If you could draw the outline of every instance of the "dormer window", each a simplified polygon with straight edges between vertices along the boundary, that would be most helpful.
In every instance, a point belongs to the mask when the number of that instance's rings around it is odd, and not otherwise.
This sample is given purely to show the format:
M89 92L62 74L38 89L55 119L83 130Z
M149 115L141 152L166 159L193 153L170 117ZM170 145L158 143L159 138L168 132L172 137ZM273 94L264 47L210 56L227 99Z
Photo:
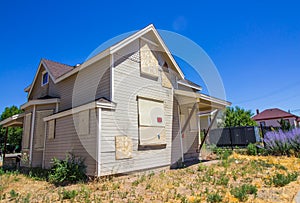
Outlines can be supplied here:
M46 85L47 83L48 85L49 80L49 76L48 72L44 71L46 72L43 72L42 77L42 86Z

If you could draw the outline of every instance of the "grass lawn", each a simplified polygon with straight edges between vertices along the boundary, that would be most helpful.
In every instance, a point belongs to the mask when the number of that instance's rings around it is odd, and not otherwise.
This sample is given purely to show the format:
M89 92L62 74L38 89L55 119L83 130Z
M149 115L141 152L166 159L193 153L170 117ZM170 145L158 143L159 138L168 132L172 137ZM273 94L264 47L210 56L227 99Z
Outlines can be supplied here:
M148 172L132 175L95 180L87 183L82 183L61 187L57 187L52 184L45 181L36 180L17 173L5 173L0 175L0 200L3 202L64 202L291 202L298 191L300 191L300 179L297 174L300 170L300 159L298 158L279 156L252 156L242 155L234 153L227 159L212 163L207 162L176 170L167 170L156 172Z

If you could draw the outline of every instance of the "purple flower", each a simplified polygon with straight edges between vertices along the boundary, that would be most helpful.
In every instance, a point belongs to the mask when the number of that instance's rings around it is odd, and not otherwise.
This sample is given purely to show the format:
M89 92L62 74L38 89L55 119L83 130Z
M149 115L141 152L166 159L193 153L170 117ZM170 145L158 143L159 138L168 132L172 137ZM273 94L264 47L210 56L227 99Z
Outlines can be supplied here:
M300 128L296 128L289 131L285 132L281 130L277 131L279 132L273 131L267 132L265 135L264 139L265 147L270 153L278 155L290 155L291 151L298 153L300 149Z

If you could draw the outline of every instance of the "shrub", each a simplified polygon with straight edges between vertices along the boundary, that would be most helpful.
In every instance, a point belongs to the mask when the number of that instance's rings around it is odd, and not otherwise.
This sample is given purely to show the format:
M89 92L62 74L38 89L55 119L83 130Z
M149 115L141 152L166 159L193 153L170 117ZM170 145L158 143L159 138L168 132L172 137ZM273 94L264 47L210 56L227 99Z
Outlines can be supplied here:
M212 193L208 194L207 198L207 202L213 203L217 202L221 202L222 200L222 196L217 193Z
M239 187L236 187L230 190L231 194L236 198L240 200L238 201L246 201L248 198L248 194L254 194L256 197L257 191L257 190L256 186L248 184L245 184Z
M217 148L219 147L215 148L214 147L213 152L217 155L218 159L227 160L230 155L232 154L232 150L224 148Z
M296 172L292 173L288 173L287 175L280 174L278 173L271 178L271 184L272 184L276 187L282 187L288 184L293 181L296 181L298 176L298 173Z
M79 193L75 190L66 190L64 188L61 194L62 195L62 199L74 199L78 194Z
M255 144L250 143L249 145L248 143L247 150L247 154L250 155L257 155L257 148Z
M49 170L45 169L43 169L39 167L29 168L25 167L20 169L20 173L21 173L35 180L48 180L49 172Z
M53 166L51 169L49 176L49 181L53 183L58 185L62 185L70 183L75 183L81 181L86 181L87 178L86 173L86 167L84 163L84 160L79 157L74 157L76 156L72 154L68 154L65 159L66 160L61 160L54 158L53 161Z
M13 189L9 192L10 194L11 199L16 199L19 195L19 193L18 193L14 190Z

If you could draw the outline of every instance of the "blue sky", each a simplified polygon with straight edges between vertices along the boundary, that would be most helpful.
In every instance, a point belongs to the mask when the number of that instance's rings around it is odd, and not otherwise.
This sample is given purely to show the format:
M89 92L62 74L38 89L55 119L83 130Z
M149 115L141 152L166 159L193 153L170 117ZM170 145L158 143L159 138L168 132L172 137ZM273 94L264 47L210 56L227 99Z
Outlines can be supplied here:
M32 82L36 70L41 57L72 65L83 62L92 51L104 42L122 33L140 29L152 23L159 29L173 31L185 36L194 41L205 50L215 64L223 80L227 98L231 103L253 111L258 108L262 110L268 108L276 107L289 110L298 115L300 114L299 92L300 86L300 22L299 3L295 1L283 1L279 2L263 1L256 3L249 1L152 1L148 3L144 1L32 1L0 1L0 73L1 89L0 112L6 107L14 104L18 106L26 102L26 96L23 89ZM202 83L198 78L193 78L193 74L183 67L187 78Z

